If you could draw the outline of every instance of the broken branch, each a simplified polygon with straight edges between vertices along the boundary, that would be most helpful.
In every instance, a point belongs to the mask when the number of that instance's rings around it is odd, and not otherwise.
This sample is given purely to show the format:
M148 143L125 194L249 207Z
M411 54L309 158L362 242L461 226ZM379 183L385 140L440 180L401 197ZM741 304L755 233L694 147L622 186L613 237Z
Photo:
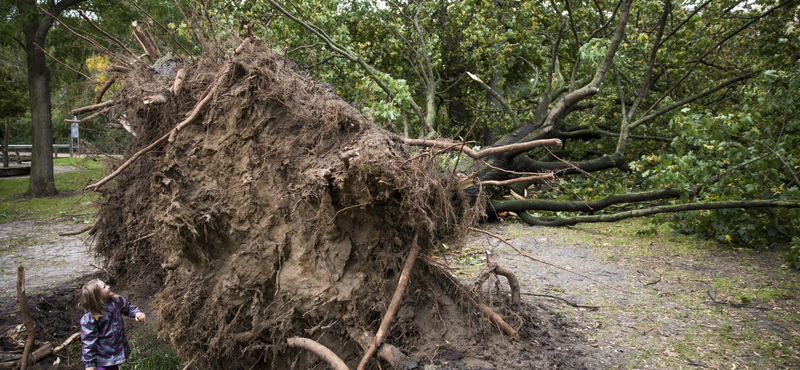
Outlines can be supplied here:
M83 122L91 120L103 114L108 112L110 109L110 107L107 107L98 112L86 117L79 120L66 119L64 120L65 122L74 123L83 123Z
M76 231L64 232L57 234L60 236L70 236L79 235L83 233L87 232L95 228L95 225L92 225Z
M28 367L29 358L36 336L36 332L34 324L30 314L30 310L25 289L25 274L23 266L18 266L18 275L16 287L20 309L27 332L27 340L23 351L23 355L20 361L20 370L24 370Z
M99 104L102 100L102 98L110 87L116 82L116 76L111 76L103 85L96 95L95 98L95 104Z
M115 100L109 100L102 103L87 106L79 108L74 109L70 111L70 114L74 116L85 113L90 112L111 106L115 104Z
M133 33L135 37L142 47L151 63L155 63L160 57L161 59L161 54L151 36L140 28L137 21L132 22Z

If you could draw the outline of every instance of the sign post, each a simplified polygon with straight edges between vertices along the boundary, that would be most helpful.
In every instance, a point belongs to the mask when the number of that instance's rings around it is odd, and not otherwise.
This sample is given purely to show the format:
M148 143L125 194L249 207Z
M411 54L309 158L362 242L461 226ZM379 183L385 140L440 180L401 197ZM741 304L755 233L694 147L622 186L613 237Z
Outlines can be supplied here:
M70 157L73 157L73 153L75 149L79 149L79 123L73 122L71 125L70 148ZM73 120L77 120L77 116L73 116Z

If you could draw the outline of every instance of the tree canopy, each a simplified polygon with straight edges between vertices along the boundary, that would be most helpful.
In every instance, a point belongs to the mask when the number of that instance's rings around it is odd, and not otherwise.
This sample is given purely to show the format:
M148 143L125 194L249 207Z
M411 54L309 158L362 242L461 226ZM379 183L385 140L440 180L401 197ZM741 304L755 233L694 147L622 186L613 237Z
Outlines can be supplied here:
M677 230L753 247L766 247L799 234L792 222L798 215L798 127L800 32L797 27L798 5L792 1L582 1L568 0L543 2L470 0L350 1L316 0L294 1L208 1L173 4L134 4L135 14L177 56L191 58L210 40L242 37L251 31L315 77L332 85L337 93L382 126L410 138L436 139L476 150L543 139L560 139L561 148L542 147L498 153L477 159L438 149L432 150L444 171L461 174L493 195L490 216L502 217L509 211L531 224L563 224L608 221L654 213L658 222L671 221Z

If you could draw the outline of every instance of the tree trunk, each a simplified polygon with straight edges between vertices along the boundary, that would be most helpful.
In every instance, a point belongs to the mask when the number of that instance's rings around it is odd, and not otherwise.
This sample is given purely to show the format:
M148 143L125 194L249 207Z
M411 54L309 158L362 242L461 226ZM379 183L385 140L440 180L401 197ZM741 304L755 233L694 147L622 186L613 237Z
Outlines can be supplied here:
M53 148L52 120L50 92L50 72L44 60L44 54L37 50L33 51L34 57L32 62L30 56L28 61L29 69L29 76L28 81L31 106L31 114L33 133L33 143L30 181L27 195L36 197L53 195L57 194L54 179L52 156ZM37 69L36 65L43 65Z
M27 195L36 197L53 195L57 193L54 182L52 156L52 125L50 91L50 72L46 62L46 54L36 46L44 47L44 42L53 22L52 18L45 18L40 15L36 7L38 2L32 0L17 0L17 7L19 12L24 18L22 29L25 36L25 46L28 75L28 83L31 111L33 142L30 180Z

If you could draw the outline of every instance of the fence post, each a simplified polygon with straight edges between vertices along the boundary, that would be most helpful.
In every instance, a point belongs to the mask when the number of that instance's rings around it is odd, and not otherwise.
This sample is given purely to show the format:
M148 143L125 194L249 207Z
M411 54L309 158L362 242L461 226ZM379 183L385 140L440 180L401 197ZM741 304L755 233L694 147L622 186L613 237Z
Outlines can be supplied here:
M10 118L6 117L5 122L5 131L3 143L3 149L2 153L3 157L3 167L8 169L9 165L8 151L9 141L9 137L10 131L9 126L9 122Z

